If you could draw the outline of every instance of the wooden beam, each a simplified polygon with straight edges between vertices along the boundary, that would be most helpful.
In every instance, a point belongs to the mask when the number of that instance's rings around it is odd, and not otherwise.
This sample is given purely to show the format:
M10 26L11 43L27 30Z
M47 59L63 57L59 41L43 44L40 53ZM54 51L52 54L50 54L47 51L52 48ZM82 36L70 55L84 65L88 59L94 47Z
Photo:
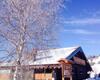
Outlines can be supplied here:
M64 59L66 58L62 58L57 62L62 63L69 64L73 64L74 62L70 60Z
M37 69L44 69L42 68L46 69L49 68L53 69L57 68L61 68L61 64L46 64L44 65L24 65L22 66L24 70L25 69L29 68L30 70ZM15 70L15 67L17 66L0 66L0 70L7 70L11 69Z

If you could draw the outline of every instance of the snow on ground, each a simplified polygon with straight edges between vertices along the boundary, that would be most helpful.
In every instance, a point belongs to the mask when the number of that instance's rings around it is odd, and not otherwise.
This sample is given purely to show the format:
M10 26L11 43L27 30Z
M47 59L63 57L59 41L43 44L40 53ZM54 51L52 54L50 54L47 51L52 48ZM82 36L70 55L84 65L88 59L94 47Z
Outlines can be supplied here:
M91 64L93 71L97 74L99 74L100 72L100 56L96 56L98 57L90 58L89 61L90 65Z
M96 57L89 58L89 62L91 65L93 71L91 72L90 73L90 78L85 80L100 80L100 74L99 76L100 72L100 56L96 56Z

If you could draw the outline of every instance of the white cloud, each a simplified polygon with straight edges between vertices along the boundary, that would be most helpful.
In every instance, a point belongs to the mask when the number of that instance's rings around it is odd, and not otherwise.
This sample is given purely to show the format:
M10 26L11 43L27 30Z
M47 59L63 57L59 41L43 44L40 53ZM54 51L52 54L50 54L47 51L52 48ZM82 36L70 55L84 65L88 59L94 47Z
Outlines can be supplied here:
M65 24L70 24L75 25L75 24L79 25L83 25L94 24L100 24L100 19L98 18L86 18L84 19L75 19L64 21Z
M90 44L98 44L96 45L100 44L100 40L98 39L92 39L94 38L90 39L91 38L87 39L83 39L82 43L85 42L83 43Z
M68 30L64 30L64 31L77 34L90 35L95 35L100 34L100 32L95 32L83 29L72 29Z

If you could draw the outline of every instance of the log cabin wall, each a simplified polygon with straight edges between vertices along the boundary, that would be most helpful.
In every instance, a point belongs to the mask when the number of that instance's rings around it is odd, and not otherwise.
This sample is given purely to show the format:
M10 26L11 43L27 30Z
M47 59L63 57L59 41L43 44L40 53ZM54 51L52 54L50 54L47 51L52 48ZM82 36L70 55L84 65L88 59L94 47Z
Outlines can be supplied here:
M38 65L34 66L36 65L31 65L30 67L30 71L34 72L32 73L33 75L33 79L31 80L45 80L46 79L51 80L55 79L53 80L82 80L86 78L87 78L87 71L88 71L86 66L78 64L69 64L63 63L65 64L54 64L40 65L36 66Z
M62 64L64 65L60 64L59 66L61 67L57 67L57 65L55 68L55 66L51 68L50 69L50 64L48 68L40 68L42 69L38 68L37 68L34 70L33 77L34 80L46 80L44 79L53 80L73 80L71 79L72 77L71 72L72 74L72 69L71 64Z
M72 76L73 80L81 80L86 79L88 74L87 73L86 67L81 65L74 64L72 70Z
M46 69L35 69L34 73L33 74L33 79L36 80L47 80L45 79L50 80L54 80L52 79L57 80L62 80L61 68L57 68L53 69L48 68Z

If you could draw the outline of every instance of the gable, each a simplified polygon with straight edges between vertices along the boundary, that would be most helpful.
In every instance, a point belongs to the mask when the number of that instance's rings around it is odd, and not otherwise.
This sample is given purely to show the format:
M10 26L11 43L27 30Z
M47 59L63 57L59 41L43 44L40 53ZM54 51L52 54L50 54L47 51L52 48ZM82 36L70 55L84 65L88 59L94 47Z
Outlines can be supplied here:
M83 52L81 48L82 47L77 47L76 50L74 50L69 56L65 57L69 60L79 52Z
M85 55L81 47L78 48L78 49L71 54L68 58L68 59L73 61L74 62L76 63L74 64L84 65L87 69L87 70L91 71L92 69L88 61L88 60Z

